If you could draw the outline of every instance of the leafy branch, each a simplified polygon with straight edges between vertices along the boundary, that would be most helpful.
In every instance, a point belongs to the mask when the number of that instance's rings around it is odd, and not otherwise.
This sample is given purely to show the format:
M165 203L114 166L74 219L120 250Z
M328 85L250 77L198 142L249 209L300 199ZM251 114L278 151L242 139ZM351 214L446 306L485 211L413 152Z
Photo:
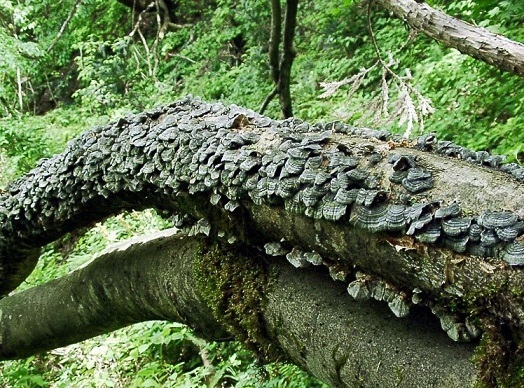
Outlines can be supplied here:
M66 19L63 23L59 31L47 49L47 52L51 52L58 41L59 41L68 25L71 20L76 12L76 11L82 0L76 0L69 12L69 13Z

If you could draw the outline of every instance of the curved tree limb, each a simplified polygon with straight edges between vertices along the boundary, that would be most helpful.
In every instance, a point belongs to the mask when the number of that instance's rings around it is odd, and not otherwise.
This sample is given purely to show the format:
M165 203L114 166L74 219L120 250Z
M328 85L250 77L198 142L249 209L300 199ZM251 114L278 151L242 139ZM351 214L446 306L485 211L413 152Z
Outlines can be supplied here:
M258 295L267 301L261 312L266 338L297 364L333 386L352 386L356 384L391 386L407 381L417 386L444 385L448 387L470 386L477 378L471 360L473 345L450 344L445 335L434 328L436 321L423 312L408 320L393 320L384 305L356 302L345 296L344 287L329 280L326 274L316 270L296 270L283 260L267 259L268 272L274 274L266 295ZM94 260L88 265L58 280L19 293L0 301L1 359L18 358L72 343L136 322L152 319L174 320L188 324L209 340L230 336L215 317L198 287L197 255L209 250L203 239L176 235L175 231L165 231L118 247Z
M191 285L192 261L196 253L206 248L199 238L185 239L174 235L173 230L156 234L131 245L121 245L95 259L88 265L74 271L68 275L41 286L35 287L0 300L0 359L20 358L74 343L138 322L157 319L187 322L200 333L206 333L211 340L229 336L213 318L209 308Z
M211 237L228 241L238 240L251 247L263 247L274 254L284 255L297 266L307 265L308 260L328 267L333 276L350 282L350 293L358 297L370 295L387 302L398 317L407 314L413 302L425 306L437 315L448 335L456 340L466 340L477 336L479 327L494 344L487 356L499 360L497 366L505 371L520 361L524 332L522 250L524 195L524 169L513 164L498 169L500 159L483 152L477 153L426 135L411 143L394 137L384 131L363 130L335 123L312 127L297 120L274 121L239 107L204 103L197 99L187 98L179 102L96 128L69 144L65 152L45 161L0 195L0 252L2 289L5 293L21 281L38 248L65 233L125 209L153 207L207 219L196 226ZM285 239L277 254L269 247Z
M499 34L493 33L484 28L472 25L452 17L441 11L434 9L424 2L418 2L414 0L374 0L379 6L392 12L407 23L413 28L422 32L445 45L496 67L502 70L510 72L520 76L524 76L524 44L509 39Z

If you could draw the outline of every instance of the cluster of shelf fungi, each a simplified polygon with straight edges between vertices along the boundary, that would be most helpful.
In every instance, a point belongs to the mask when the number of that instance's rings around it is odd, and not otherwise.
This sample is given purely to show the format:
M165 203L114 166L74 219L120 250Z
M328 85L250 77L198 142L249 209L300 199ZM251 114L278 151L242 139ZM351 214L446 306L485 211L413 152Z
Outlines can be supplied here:
M459 203L441 201L415 202L413 195L432 189L435 183L432 172L424 168L413 155L391 152L394 144L407 144L411 147L502 170L520 181L524 180L524 169L514 163L502 164L503 158L484 152L475 152L446 141L439 141L430 133L409 142L387 131L356 128L339 122L311 125L296 119L276 121L239 107L205 103L197 98L187 97L173 104L124 118L105 127L97 127L71 142L63 153L41 161L35 169L10 185L5 193L0 194L0 252L6 252L13 243L32 246L44 236L58 234L52 231L85 214L84 206L100 199L120 201L127 208L132 207L132 193L146 192L172 199L180 193L207 193L211 203L233 213L247 199L256 204L283 205L289 211L317 219L348 223L371 232L411 236L418 242L443 246L460 253L501 259L511 266L524 266L524 244L517 239L524 233L524 223L515 213L507 211L487 211L481 214L465 215ZM373 298L387 303L397 317L407 316L412 305L426 305L439 317L443 329L456 341L465 341L478 337L481 333L472 321L433 304L420 289L403 290L369 273L358 271L352 273L340 272L316 252L305 252L282 241L268 241L264 248L267 255L284 256L296 267L326 264L335 280L349 281L348 293L356 299ZM373 166L385 162L390 166L388 180L401 194L392 200L390 188L384 186L382 176L374 171ZM333 140L340 135L370 140L353 148ZM191 233L212 233L212 224L200 219L191 229ZM235 238L217 230L217 235L233 242Z

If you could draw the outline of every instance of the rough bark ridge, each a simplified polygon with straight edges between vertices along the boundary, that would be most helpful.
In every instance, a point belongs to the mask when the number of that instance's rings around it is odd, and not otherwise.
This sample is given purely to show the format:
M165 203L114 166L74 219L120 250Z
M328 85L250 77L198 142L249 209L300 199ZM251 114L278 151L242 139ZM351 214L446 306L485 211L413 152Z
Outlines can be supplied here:
M387 302L396 316L405 316L414 303L429 307L450 337L461 341L476 338L482 330L499 345L488 348L497 356L498 370L507 371L509 361L519 362L523 331L523 275L520 267L524 262L523 226L524 169L512 164L499 167L501 158L482 152L474 152L426 134L410 143L382 131L359 129L337 123L310 125L295 119L275 121L236 106L226 107L190 98L94 129L69 144L65 152L40 163L38 167L10 186L0 198L0 244L2 293L10 291L25 277L39 247L64 233L125 209L151 207L188 214L200 220L192 229L230 241L237 239L252 246L264 247L267 254L284 256L297 267L320 263L328 267L334 279L349 281L348 292L357 299L371 298Z
M390 11L409 24L413 28L421 31L430 37L450 47L503 70L511 72L520 76L524 76L524 45L518 42L513 41L501 35L493 33L481 27L474 26L434 9L425 3L412 0L374 0L380 6Z

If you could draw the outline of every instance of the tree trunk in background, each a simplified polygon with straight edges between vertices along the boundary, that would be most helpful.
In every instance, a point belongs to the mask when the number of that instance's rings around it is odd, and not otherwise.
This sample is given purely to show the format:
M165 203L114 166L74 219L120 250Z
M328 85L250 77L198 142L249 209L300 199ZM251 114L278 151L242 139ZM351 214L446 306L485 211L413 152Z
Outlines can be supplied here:
M524 276L521 267L524 263L523 225L524 193L524 168L513 164L499 167L500 158L484 152L473 152L449 142L440 142L429 134L409 142L382 131L360 129L337 123L311 126L296 119L276 121L236 106L226 107L188 98L173 104L119 120L104 127L95 128L69 144L63 153L43 162L0 195L0 252L2 289L5 294L23 280L40 247L66 233L127 209L155 208L193 217L190 233L202 233L223 244L236 242L246 250L264 250L268 255L285 256L294 266L324 265L335 279L346 281L350 294L358 299L374 298L387 303L395 315L403 317L412 309L430 311L439 318L442 328L456 341L474 340L484 330L484 348L480 362L486 371L483 379L489 383L502 382L521 361L524 330Z
M282 33L282 24L281 5L279 0L271 0L271 29L269 45L269 61L274 88L265 99L260 109L262 115L275 96L279 96L279 102L283 118L288 118L293 116L292 102L290 89L291 75L291 69L296 54L293 43L297 21L298 0L287 0L284 17L283 36ZM282 41L282 55L280 55L280 45Z
M510 72L520 76L524 76L524 45L518 42L513 41L499 34L493 33L484 28L472 25L452 17L441 11L434 9L424 2L417 2L413 0L374 0L377 4L393 13L412 27L449 47L454 48L463 53L494 66L502 70Z
M294 41L295 31L297 22L298 0L287 0L286 4L282 45L282 57L280 63L279 80L278 85L280 106L284 118L288 118L293 116L292 102L290 89L291 75L291 68L296 54L293 41Z
M135 12L141 12L147 9L151 1L147 0L116 0L120 3L130 8Z

